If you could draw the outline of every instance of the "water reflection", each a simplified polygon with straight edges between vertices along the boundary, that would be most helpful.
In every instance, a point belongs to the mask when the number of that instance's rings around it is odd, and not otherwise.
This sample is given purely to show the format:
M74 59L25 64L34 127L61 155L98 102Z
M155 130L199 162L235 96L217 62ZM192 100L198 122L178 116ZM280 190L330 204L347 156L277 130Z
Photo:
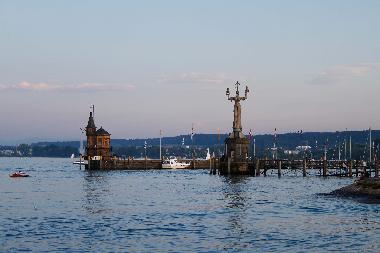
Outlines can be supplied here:
M233 177L226 177L224 180L224 186L222 190L227 209L228 209L226 220L226 229L231 235L239 237L244 235L247 231L244 220L247 215L247 200L246 185L249 178L242 176L235 176ZM237 242L226 240L225 243L224 249L233 249Z
M347 199L315 195L318 193L329 192L351 183L351 179L331 178L327 180L315 177L290 177L284 176L279 180L275 177L227 177L211 176L201 170L121 172L115 171L81 171L75 166L68 166L68 159L55 159L29 158L28 167L34 169L32 177L24 180L14 180L8 177L11 168L27 166L17 158L0 158L0 252L39 251L52 252L56 251L69 252L77 251L86 252L222 252L314 252L379 252L380 205L362 204L353 199ZM33 207L33 203L38 203L36 211Z
M83 202L83 206L86 211L92 214L102 212L109 210L107 203L107 198L110 194L111 190L107 172L99 171L85 171L83 183L84 198Z
M238 209L242 209L245 207L246 201L245 190L247 181L247 177L241 176L235 176L233 177L228 177L224 178L224 185L223 192L227 205L228 208Z

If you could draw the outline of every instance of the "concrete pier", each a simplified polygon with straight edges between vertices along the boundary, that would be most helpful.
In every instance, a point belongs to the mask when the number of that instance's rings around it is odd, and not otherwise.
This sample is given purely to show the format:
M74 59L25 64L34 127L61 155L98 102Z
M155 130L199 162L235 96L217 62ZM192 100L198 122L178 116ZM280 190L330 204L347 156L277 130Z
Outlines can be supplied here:
M319 170L322 168L322 176L325 177L329 176L350 177L354 174L361 175L370 170L369 166L364 166L362 161L350 161L347 168L347 162L341 161L311 160L288 160L280 159L276 160L260 159L257 158L252 161L248 161L237 166L246 166L248 172L243 175L261 176L261 172L265 176L270 176L275 174L279 177L286 175L289 170L292 171L297 170L301 172L303 177L307 176L309 174L317 175ZM162 161L158 159L134 159L130 157L125 159L113 157L108 160L91 160L85 159L89 162L85 166L85 170L143 170L162 169ZM191 163L187 169L201 169L208 170L211 174L216 175L219 168L220 173L220 162L219 158L212 157L208 160L200 159L178 159L179 162L184 162ZM372 169L375 177L380 177L380 163L377 161ZM231 160L228 161L226 172L232 175L231 171L233 170ZM352 173L355 169L356 173Z
M88 164L84 165L86 170L141 170L162 169L162 161L159 159L134 159L130 157L125 159L114 157L112 159L106 160L88 160ZM189 169L210 169L211 171L215 171L216 175L216 166L218 166L218 162L216 158L211 158L210 160L190 159L179 159L179 162L185 162L190 163Z

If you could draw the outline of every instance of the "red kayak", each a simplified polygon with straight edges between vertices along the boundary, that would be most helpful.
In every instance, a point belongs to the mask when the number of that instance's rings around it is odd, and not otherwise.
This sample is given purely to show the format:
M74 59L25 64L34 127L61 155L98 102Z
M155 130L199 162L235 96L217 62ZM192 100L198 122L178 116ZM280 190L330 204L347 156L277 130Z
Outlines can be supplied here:
M29 175L23 172L19 171L20 172L15 172L9 175L11 177L29 177Z

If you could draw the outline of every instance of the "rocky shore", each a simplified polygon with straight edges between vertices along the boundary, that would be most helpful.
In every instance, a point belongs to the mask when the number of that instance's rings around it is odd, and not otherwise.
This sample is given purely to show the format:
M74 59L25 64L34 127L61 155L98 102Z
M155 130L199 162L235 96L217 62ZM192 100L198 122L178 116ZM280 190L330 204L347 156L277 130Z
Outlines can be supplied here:
M333 195L343 197L354 197L363 198L371 202L373 202L380 203L380 178L365 178L359 180L352 184L336 190L330 193L329 195Z

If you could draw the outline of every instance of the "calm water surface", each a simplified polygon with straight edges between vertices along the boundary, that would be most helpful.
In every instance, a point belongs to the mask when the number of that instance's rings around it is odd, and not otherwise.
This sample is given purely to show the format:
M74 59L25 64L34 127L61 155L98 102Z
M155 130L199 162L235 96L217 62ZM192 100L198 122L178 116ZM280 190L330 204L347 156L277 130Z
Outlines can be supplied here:
M71 159L25 158L0 158L0 252L28 251L65 252L212 252L224 251L233 252L323 252L327 251L350 252L380 252L380 205L361 203L352 199L343 199L318 195L318 193L326 193L353 182L349 179L325 179L314 177L303 178L291 173L279 179L274 175L266 177L245 177L229 178L218 176L210 176L206 170L148 171L126 171L96 172L80 171L78 166L71 165ZM17 167L21 167L30 174L31 178L11 178L7 175Z

